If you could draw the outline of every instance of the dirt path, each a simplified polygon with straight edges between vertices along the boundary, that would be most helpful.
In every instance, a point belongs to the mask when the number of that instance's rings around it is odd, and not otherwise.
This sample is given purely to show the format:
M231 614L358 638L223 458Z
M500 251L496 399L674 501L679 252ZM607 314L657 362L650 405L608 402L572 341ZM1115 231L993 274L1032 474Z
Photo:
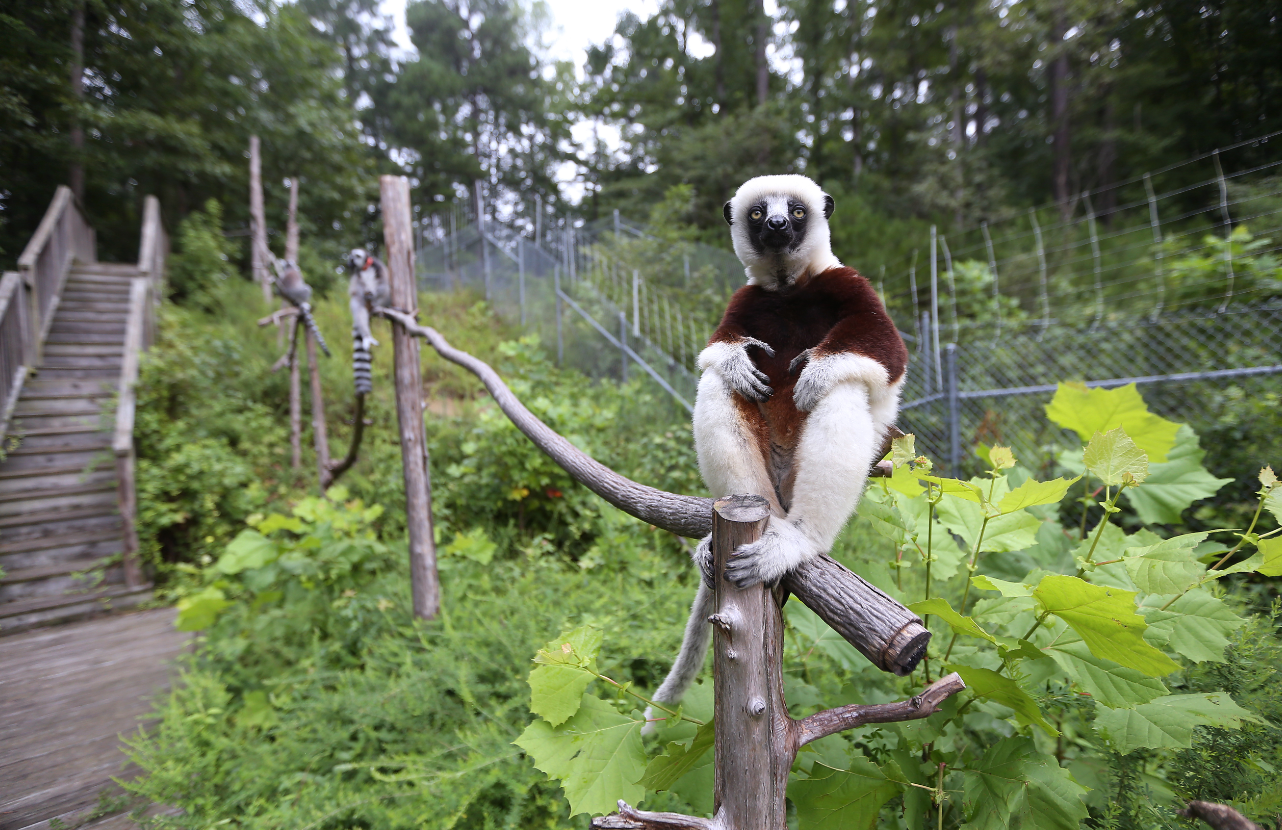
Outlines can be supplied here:
M118 736L136 731L154 693L167 687L173 672L171 660L182 651L189 635L173 629L174 609L166 608L94 619L0 638L0 830L21 830L47 827L55 816L75 827L98 802L99 792L112 785L110 778L128 774Z

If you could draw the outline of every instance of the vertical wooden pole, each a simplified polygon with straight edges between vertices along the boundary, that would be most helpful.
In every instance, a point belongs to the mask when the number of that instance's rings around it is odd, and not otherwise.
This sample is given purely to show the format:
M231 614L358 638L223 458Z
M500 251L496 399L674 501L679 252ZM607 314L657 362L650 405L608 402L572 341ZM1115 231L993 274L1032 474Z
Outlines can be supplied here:
M298 352L295 348L290 359L290 420L291 462L292 468L296 470L301 468L301 386L300 369ZM300 317L296 316L292 318L291 344L299 334Z
M418 340L402 328L394 326L392 330L396 395L405 488L414 614L421 619L433 619L439 614L440 594L432 528L428 458L423 421L421 372ZM417 311L417 294L414 280L413 253L410 244L410 200L408 179L384 174L380 180L389 284L392 305L411 314Z
M319 369L317 344L315 338L309 329L304 327L309 370L313 435L319 481L325 481L330 459L322 391Z
M299 181L297 177L292 177L289 181L290 185L289 189L290 193L287 218L285 247L285 259L297 265L299 253L299 228L297 220Z
M743 590L735 587L723 576L730 557L738 547L759 540L771 513L767 500L759 496L736 495L716 500L713 512L712 550L716 575L714 627L715 771L714 778L715 820L719 826L739 830L779 830L786 826L785 790L793 753L791 725L783 698L781 666L783 631L780 610L770 589L762 583Z
M260 146L258 136L250 136L250 192L251 242L251 266L254 279L260 284L265 304L270 305L272 298L270 282L268 275L268 264L265 259L268 252L261 173Z

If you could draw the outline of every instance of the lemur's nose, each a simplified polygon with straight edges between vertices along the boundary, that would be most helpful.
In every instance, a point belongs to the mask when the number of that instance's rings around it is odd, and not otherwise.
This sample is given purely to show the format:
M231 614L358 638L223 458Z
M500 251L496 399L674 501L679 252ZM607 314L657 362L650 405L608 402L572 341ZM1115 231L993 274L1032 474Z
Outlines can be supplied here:
M766 223L766 227L771 230L778 231L782 231L788 227L788 220L783 215L775 215L768 218Z

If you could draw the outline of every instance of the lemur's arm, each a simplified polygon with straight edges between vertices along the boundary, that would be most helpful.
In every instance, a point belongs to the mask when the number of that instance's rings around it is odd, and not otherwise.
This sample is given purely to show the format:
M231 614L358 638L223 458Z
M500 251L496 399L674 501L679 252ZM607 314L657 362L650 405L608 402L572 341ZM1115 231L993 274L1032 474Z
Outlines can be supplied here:
M872 288L863 278L856 276L851 282L843 287L840 318L819 344L798 356L790 366L790 372L801 373L794 390L794 400L799 410L810 412L837 383L850 380L862 381L874 392L885 389L902 378L907 365L908 353L898 332Z
M733 390L749 400L762 401L774 394L768 383L768 377L755 366L747 351L750 346L760 348L769 356L774 357L774 349L764 342L747 334L745 329L738 319L738 307L742 301L741 293L746 289L740 289L732 300L708 347L701 352L698 359L699 370L715 370Z

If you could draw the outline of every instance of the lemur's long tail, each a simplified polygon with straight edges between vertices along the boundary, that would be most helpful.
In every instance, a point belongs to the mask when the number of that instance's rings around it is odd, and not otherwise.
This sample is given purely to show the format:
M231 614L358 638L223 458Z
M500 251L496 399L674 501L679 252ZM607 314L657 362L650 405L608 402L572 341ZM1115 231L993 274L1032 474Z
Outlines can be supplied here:
M353 368L355 389L358 394L369 394L372 390L372 379L371 354L362 337L358 332L354 339L353 360Z
M298 307L305 324L316 339L319 346L327 357L332 355L311 313L310 304L305 303Z
M657 702L667 704L679 702L703 668L704 660L711 636L711 626L707 619L713 610L714 600L713 592L701 580L693 603L680 650L669 673L652 698ZM651 721L656 715L649 707L646 712L646 720ZM648 734L653 726L649 722L644 731Z

